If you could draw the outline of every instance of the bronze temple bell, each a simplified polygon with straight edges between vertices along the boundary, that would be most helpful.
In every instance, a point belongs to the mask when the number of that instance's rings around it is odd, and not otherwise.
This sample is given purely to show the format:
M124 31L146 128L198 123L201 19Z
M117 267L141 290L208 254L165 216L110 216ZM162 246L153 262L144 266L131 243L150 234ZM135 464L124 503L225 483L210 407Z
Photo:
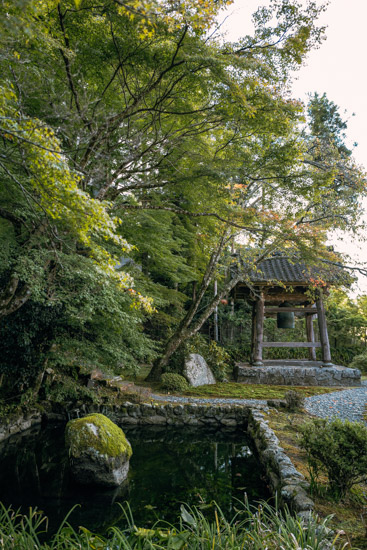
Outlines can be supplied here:
M286 311L284 312L278 312L277 315L277 328L284 329L294 329L295 327L295 317L293 312ZM283 302L279 307L292 307L290 306L292 305L287 302Z

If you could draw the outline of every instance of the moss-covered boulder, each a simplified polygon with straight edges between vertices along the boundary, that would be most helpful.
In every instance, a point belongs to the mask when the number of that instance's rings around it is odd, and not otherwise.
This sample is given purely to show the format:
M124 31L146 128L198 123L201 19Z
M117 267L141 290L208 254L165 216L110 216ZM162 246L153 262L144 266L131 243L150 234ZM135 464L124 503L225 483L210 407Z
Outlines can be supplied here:
M73 475L77 482L86 485L97 485L109 487L119 486L126 478L129 470L129 460L132 454L131 446L122 430L104 415L95 413L85 417L69 421L66 427L65 437L66 445L69 450L70 464Z

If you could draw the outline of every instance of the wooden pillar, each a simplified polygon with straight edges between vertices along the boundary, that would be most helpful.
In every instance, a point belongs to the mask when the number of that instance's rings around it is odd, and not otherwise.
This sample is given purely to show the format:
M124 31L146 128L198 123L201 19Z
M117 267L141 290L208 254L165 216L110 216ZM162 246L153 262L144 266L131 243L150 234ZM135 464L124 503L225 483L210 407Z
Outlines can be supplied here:
M256 302L254 302L252 308L252 315L251 320L252 318L251 331L251 343L250 360L251 365L254 361L254 357L256 338Z
M256 302L255 307L255 312L256 314L255 319L256 333L254 345L254 365L262 366L262 353L263 335L264 313L264 298L261 292L260 296Z
M307 341L313 343L315 342L314 332L313 321L314 315L310 314L306 314L306 327ZM309 359L312 361L316 361L316 352L315 348L309 348Z
M322 356L322 360L324 365L332 365L331 358L330 347L329 343L324 306L321 296L320 295L316 302L317 311L318 317L318 323L319 327L320 337Z

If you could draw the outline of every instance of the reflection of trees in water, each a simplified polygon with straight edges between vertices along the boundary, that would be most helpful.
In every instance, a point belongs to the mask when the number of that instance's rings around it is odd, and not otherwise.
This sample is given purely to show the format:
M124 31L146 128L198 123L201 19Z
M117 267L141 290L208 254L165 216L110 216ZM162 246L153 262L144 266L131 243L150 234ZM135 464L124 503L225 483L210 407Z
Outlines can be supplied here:
M56 529L59 523L75 504L81 504L71 515L71 523L76 526L81 525L102 531L117 521L121 521L123 516L120 507L114 503L126 500L127 484L111 491L103 491L78 486L71 480L67 454L64 442L64 426L48 426L46 430L38 427L10 438L0 445L0 461L2 465L0 472L0 490L1 498L5 503L17 508L22 505L26 510L28 506L36 506L47 514L50 520L50 530Z
M122 503L129 500L137 524L150 525L158 516L169 521L176 521L179 511L179 503L184 502L194 505L215 500L227 512L231 512L233 497L241 498L245 485L251 500L251 491L259 499L259 490L266 499L265 485L260 482L257 461L253 454L246 433L237 431L202 429L143 427L124 430L133 447L133 455L127 484L113 491L97 491L76 485L70 478L67 453L64 446L64 426L50 426L45 429L33 429L13 437L0 444L0 494L5 503L18 507L22 504L26 506L38 506L50 516L50 524L56 526L76 502L83 506L74 511L70 522L102 531L112 524L125 525L118 502Z
M242 432L210 431L206 428L205 432L197 430L167 430L157 429L155 432L156 440L155 444L150 432L150 448L144 447L140 450L136 449L132 461L137 460L142 464L142 468L150 469L142 487L141 480L134 477L130 481L130 499L133 509L149 505L160 509L159 515L169 519L173 507L179 512L179 503L185 501L194 504L209 503L214 500L218 502L224 511L231 512L233 497L242 500L245 486L251 497L252 488L248 480L255 477L246 475L249 469L254 470L256 477L259 478L258 465L246 435ZM266 499L265 485L257 478L254 493L257 500L260 490ZM140 430L128 430L127 437L133 440L133 433L138 433L138 439L145 439L144 428ZM155 458L148 460L150 451ZM153 520L155 516L153 510L151 514ZM239 463L236 458L243 458ZM156 451L152 450L157 445Z

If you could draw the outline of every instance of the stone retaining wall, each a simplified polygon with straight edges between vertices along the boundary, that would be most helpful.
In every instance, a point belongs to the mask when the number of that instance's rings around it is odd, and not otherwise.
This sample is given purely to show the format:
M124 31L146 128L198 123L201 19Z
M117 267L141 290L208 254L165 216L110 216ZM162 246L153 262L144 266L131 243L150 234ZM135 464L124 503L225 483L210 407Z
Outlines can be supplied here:
M109 406L105 405L83 405L79 408L59 409L43 413L43 420L64 422L72 418L77 418L95 412L104 414L121 427L134 425L187 426L215 426L219 428L234 427L240 427L248 430L253 439L261 462L274 492L278 492L282 501L299 514L303 516L308 515L313 508L313 503L307 496L306 492L307 484L302 475L295 468L290 459L279 445L279 441L264 419L264 413L259 409L234 405L209 405L185 404L181 405L145 403L135 404L127 402L122 405ZM34 411L26 417L22 417L0 426L0 441L12 435L28 428L42 420L41 413Z
M258 410L252 409L249 416L248 423L248 432L252 437L258 452L260 460L265 470L274 494L277 492L280 497L282 503L286 503L289 507L300 515L306 518L314 508L314 503L308 496L306 492L309 486L304 477L301 473L297 471L289 457L286 454L273 430L269 427L267 421L264 420L264 413Z
M11 417L5 420L1 421L0 426L0 442L6 439L12 435L22 432L37 424L40 424L42 420L42 413L38 410L32 410L25 414L15 417Z
M109 417L122 427L125 425L159 425L178 426L182 425L193 426L209 426L227 427L246 426L250 411L248 408L234 405L227 405L219 406L209 405L209 406L193 404L176 405L168 404L140 404L124 403L126 404L117 411L111 412Z
M284 385L299 386L325 386L329 387L352 386L361 386L361 373L359 370L341 366L321 367L278 366L269 366L257 367L243 366L239 363L236 368L236 381L248 384Z

